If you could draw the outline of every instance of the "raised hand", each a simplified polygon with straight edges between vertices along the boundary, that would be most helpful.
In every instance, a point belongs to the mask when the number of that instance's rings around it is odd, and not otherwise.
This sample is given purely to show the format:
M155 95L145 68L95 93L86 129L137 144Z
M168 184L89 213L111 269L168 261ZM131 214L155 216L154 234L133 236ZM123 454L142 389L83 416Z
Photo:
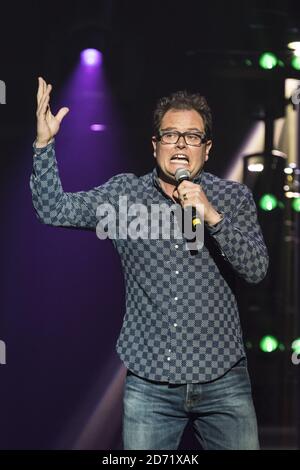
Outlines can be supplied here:
M42 77L38 77L39 87L38 85L37 100L37 110L36 114L37 118L37 137L35 143L36 147L42 147L46 146L53 137L58 133L61 123L63 119L69 111L69 108L65 107L61 108L55 116L51 112L49 103L50 99L50 93L53 87L49 84L47 85L46 81Z

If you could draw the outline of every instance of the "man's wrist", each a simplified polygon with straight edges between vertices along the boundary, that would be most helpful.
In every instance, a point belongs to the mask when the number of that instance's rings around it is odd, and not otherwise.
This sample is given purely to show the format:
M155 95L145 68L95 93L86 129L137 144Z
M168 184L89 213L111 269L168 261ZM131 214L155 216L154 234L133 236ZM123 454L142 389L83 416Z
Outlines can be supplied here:
M53 138L52 138L47 141L43 141L36 139L34 143L34 146L37 148L43 148L50 144L53 140Z
M220 212L216 211L214 211L214 213L210 215L207 219L206 221L205 219L206 224L210 226L210 227L214 227L224 218L224 214Z

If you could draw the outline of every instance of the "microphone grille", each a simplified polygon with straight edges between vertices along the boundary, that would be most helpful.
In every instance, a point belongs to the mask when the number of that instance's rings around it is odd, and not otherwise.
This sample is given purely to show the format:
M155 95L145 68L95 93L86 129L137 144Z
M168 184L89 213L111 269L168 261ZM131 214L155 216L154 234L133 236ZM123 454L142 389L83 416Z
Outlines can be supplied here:
M175 178L178 183L183 180L189 180L190 178L190 174L189 170L188 170L184 168L178 168L175 173Z

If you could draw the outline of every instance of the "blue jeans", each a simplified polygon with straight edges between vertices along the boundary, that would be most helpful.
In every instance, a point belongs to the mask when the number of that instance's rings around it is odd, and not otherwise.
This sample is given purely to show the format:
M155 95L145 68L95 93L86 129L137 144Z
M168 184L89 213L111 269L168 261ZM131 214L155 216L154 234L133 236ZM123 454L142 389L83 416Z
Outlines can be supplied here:
M185 427L190 419L191 420L196 437L202 448L212 450L222 449L243 450L254 450L259 448L256 417L251 394L251 386L245 360L242 360L222 377L212 382L180 385L156 382L141 378L128 371L126 379L124 395L123 438L124 450L177 450Z

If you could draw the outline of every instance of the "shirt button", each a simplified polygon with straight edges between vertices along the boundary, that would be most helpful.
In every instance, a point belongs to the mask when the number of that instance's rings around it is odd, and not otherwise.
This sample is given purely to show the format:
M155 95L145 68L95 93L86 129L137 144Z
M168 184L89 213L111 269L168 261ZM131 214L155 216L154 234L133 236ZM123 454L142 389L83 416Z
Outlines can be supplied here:
M179 272L179 271L175 271L175 272L178 276Z
M170 357L167 357L167 360L170 361Z
M174 327L177 327L177 323L174 323Z
M176 250L179 246L177 243L175 246Z
M177 301L178 299L178 297L173 297L175 298L173 299Z
M171 349L167 350L170 352L171 352Z

